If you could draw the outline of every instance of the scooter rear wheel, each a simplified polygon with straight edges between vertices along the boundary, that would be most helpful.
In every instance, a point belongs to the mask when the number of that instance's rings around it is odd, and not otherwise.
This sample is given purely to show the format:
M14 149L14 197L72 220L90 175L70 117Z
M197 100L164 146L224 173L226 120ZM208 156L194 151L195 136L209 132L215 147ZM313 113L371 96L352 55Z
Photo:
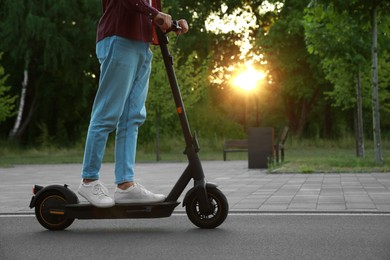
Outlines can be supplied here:
M215 228L222 224L225 220L228 214L229 207L228 202L224 194L220 190L216 188L208 189L207 188L207 192L210 204L212 208L212 212L209 214L202 214L199 207L199 201L196 192L193 192L188 199L186 206L186 212L188 217L193 224L201 228L205 228L210 229Z
M49 230L61 230L65 229L70 226L73 222L75 218L67 218L66 213L64 208L67 203L65 196L59 192L55 191L49 191L40 196L36 204L35 210L35 214L37 219L41 225Z

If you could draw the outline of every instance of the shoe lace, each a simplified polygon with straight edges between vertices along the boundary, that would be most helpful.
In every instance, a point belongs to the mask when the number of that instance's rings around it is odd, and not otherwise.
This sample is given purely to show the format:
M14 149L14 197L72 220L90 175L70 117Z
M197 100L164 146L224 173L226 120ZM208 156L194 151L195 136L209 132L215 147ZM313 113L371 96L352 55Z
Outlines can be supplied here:
M140 189L144 191L144 193L149 194L147 195L152 195L153 193L145 188L144 186L138 183L136 183L134 184L140 188Z
M94 185L93 189L93 193L99 196L99 197L102 196L107 196L107 195L104 190L101 184L97 184L95 185Z

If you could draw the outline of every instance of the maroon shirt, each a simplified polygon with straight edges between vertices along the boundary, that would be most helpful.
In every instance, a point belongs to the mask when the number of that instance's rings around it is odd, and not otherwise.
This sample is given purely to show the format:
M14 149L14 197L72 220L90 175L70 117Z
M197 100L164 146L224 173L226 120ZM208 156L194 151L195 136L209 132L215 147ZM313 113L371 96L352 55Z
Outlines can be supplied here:
M108 36L118 36L133 40L148 42L152 42L152 19L158 14L158 10L150 5L148 0L102 0L103 14L99 22L97 32L97 42Z

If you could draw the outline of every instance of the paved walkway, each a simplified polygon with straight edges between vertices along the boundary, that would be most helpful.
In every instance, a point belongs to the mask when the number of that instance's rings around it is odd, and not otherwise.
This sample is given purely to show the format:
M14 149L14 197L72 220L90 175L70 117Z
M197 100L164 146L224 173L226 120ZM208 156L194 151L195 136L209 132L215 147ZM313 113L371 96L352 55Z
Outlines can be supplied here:
M202 163L208 181L217 183L228 199L231 212L347 212L381 212L390 213L390 173L336 174L270 174L263 170L248 170L247 161L206 161ZM17 213L30 213L34 212L28 207L31 197L31 189L34 184L46 185L53 184L68 184L72 190L77 190L80 179L81 164L63 164L61 165L19 165L8 168L0 168L0 214ZM143 163L136 166L137 180L153 192L168 193L180 175L186 167L188 163ZM112 194L115 187L113 183L113 164L104 164L102 168L101 180L106 184ZM175 211L183 211L183 207L179 206Z

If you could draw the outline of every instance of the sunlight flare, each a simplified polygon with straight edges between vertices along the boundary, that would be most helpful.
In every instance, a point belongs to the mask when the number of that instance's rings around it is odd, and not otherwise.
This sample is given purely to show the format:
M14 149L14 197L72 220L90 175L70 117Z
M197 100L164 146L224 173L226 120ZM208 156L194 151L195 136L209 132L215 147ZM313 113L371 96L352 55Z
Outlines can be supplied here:
M237 75L233 80L233 85L236 86L241 89L246 91L250 91L256 88L260 80L261 80L266 77L265 73L257 70L250 65L247 65L244 70Z

